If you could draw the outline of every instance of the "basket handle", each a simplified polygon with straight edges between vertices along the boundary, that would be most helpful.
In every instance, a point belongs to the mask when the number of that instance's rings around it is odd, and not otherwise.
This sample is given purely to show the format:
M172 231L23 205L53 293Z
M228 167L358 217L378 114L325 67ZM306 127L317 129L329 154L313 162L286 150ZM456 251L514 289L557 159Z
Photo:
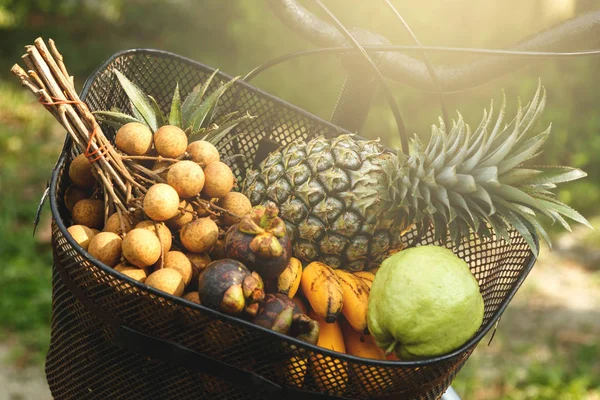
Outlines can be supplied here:
M90 299L72 279L60 263L54 263L54 267L67 288L84 307L102 321L114 335L116 345L127 350L147 357L190 370L203 373L223 380L239 387L245 391L249 391L272 400L339 400L344 398L317 392L308 391L286 386L282 386L251 372L232 366L221 361L197 352L173 342L167 341L142 333L122 324L116 316L107 312Z

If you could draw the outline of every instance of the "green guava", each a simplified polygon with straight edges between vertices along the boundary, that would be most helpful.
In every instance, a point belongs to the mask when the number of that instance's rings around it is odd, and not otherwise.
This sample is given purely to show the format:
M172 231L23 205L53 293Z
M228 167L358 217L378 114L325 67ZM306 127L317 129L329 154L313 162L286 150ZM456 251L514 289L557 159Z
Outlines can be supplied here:
M445 354L463 345L479 328L483 322L484 305L478 284L465 262L448 249L442 247L429 245L406 249L391 256L384 260L371 286L368 309L368 327L378 345L389 353L395 352L398 358L406 360L420 359Z

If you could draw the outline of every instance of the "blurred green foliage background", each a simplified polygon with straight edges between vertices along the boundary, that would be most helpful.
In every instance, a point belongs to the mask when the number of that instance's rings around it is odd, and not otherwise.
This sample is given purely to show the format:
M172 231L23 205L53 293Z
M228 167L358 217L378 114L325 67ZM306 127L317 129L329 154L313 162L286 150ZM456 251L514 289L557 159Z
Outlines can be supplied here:
M50 274L51 260L47 210L43 216L38 235L33 238L31 225L39 199L61 147L64 132L16 82L9 72L11 65L19 61L24 47L39 36L56 40L79 87L100 63L118 50L141 47L168 50L219 68L231 75L242 75L268 59L311 46L288 29L270 12L264 0L0 0L0 260L0 336L14 344L13 358L20 363L42 359L48 342L51 294ZM548 99L542 125L553 124L552 133L536 163L577 166L588 172L588 178L563 186L558 196L590 219L597 214L600 195L600 92L598 82L600 57L542 61L471 90L445 95L453 118L459 109L471 125L477 125L490 100L501 101L503 89L509 102L509 113L514 111L519 95L525 103L533 94L539 77L547 89ZM473 0L432 0L425 2L393 0L423 44L472 47L502 48L569 17L599 7L594 0L505 0L501 2ZM324 118L329 118L344 78L344 71L336 56L321 56L295 60L271 69L253 82L258 86ZM326 4L349 26L360 26L377 31L397 44L412 44L411 39L381 1L327 0ZM398 83L390 82L409 131L426 139L440 112L436 95L419 91ZM379 137L389 146L399 146L395 122L383 98L378 95L362 135L373 138ZM562 382L598 369L597 357L590 360L586 349L582 373L550 371L553 376L545 376L541 365L526 380L541 376L541 385L564 386ZM483 380L468 366L457 382L463 392L474 393ZM474 57L429 54L435 63L466 63ZM576 390L584 394L599 388L598 373L595 380L575 381ZM538 393L532 397L517 390L506 398L559 398ZM600 352L597 346L589 350L598 357ZM572 43L572 50L579 50L582 44Z

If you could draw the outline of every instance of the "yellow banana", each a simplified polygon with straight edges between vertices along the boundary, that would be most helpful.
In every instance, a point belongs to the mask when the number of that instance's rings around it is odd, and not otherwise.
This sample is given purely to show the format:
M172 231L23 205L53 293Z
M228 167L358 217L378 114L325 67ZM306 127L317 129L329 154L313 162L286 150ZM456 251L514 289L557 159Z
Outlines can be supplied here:
M339 322L344 338L346 353L354 356L371 359L384 360L385 358L384 350L378 347L373 337L356 331L350 325L345 318L340 318ZM365 394L370 394L380 392L382 388L393 383L393 371L372 366L356 363L352 363L352 369L360 382L359 390Z
M303 387L304 379L306 374L308 370L308 362L306 358L298 356L291 356L286 362L284 374L287 381L294 386L299 388Z
M377 346L373 337L357 331L351 326L345 318L340 318L339 322L344 338L344 343L347 354L359 357L372 359L383 360L385 359L384 350Z
M354 275L359 277L366 283L370 290L373 281L375 277L375 274L371 272L367 271L357 271L359 272L354 272Z
M291 299L294 297L299 287L302 275L302 265L300 261L292 256L285 270L279 275L277 282L277 292L288 295Z
M342 310L343 302L343 296L342 289L333 269L321 262L312 262L303 269L300 285L303 293L315 313L329 323L334 323Z
M375 268L369 269L368 272L370 272L374 274L375 275L376 275L379 269L379 267L377 267Z
M315 382L322 392L332 392L336 394L342 394L346 388L348 377L347 366L346 362L321 354L311 353L311 369ZM330 350L342 353L346 352L343 335L340 326L337 321L332 323L328 323L313 311L310 311L308 315L319 323L320 329L317 345Z
M356 330L363 333L368 333L367 320L367 314L369 295L370 290L367 284L359 277L351 273L344 270L334 270L337 276L341 286L343 294L343 304L342 313L346 318L351 326Z

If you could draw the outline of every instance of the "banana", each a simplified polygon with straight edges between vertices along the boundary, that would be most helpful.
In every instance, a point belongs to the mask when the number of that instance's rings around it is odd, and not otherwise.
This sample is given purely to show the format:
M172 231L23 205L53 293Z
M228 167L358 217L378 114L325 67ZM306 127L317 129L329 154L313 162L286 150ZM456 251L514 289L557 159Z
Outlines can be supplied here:
M376 275L379 269L379 267L377 267L375 268L369 269L368 272L370 272L374 274L375 275Z
M302 275L302 265L300 261L292 256L286 268L280 275L277 280L277 287L276 291L279 293L285 294L292 298L294 297L299 287Z
M342 361L333 359L329 356L311 353L310 361L312 366L311 371L315 381L320 390L324 392L332 392L336 394L342 394L346 388L348 379L347 364ZM317 346L341 353L346 353L343 335L340 326L338 322L328 323L313 311L310 311L308 315L319 323L320 331Z
M346 353L355 356L365 358L380 360L385 360L385 355L384 350L378 347L374 339L371 335L366 335L355 330L348 322L345 318L340 318L339 323L343 334Z
M357 271L359 272L354 272L354 275L359 277L366 283L370 290L372 284L375 277L375 274L369 271Z
M290 384L299 388L303 387L305 377L308 370L308 363L307 358L302 357L298 356L292 356L286 361L284 374L286 379Z
M362 333L368 333L367 320L367 312L370 288L360 277L344 270L334 270L337 276L341 286L343 294L343 304L342 313L346 318L351 326L356 330Z
M344 338L344 342L347 354L368 359L385 360L385 355L384 350L378 347L373 337L356 331L348 322L345 318L340 318L339 322ZM367 395L380 392L385 385L391 385L393 382L393 371L392 371L358 363L352 363L352 370L360 382L359 389L363 394Z
M341 311L343 306L343 296L342 289L333 269L321 262L312 262L305 267L302 273L300 285L303 293L315 313L329 323L335 322Z

